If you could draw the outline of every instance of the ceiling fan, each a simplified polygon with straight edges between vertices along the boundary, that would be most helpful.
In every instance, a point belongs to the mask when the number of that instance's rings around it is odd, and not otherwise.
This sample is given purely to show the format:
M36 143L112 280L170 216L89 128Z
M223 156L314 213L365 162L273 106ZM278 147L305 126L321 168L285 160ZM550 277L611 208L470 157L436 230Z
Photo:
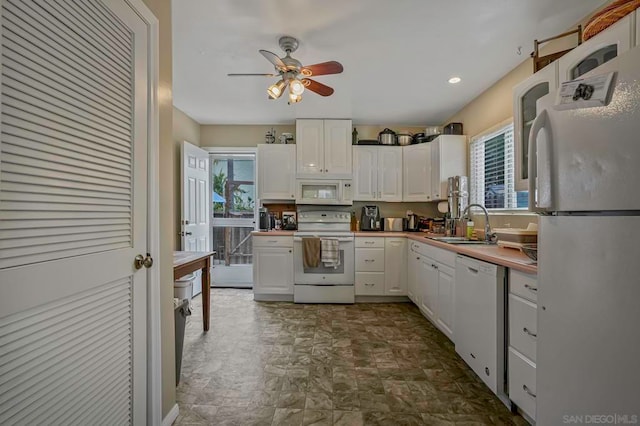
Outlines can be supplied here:
M328 86L311 79L308 77L323 75L337 74L343 72L343 66L338 62L334 61L330 61L307 66L303 66L300 62L289 55L298 48L299 43L296 38L289 36L284 36L279 39L279 44L282 50L286 52L285 56L281 58L276 54L266 50L258 50L262 55L274 65L277 74L245 73L231 73L227 76L257 76L280 77L279 81L270 86L267 90L270 99L276 99L281 97L288 85L289 91L289 104L296 103L302 99L301 95L306 88L322 96L329 96L334 93L334 89Z

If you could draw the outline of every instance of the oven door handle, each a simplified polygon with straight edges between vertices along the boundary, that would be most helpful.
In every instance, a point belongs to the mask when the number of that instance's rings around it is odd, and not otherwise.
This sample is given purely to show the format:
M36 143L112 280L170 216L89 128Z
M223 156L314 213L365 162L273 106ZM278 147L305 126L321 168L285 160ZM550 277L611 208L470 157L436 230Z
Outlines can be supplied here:
M354 237L327 237L325 238L332 239L336 239L340 242L352 242L354 241ZM303 238L313 238L311 237L294 237L293 241L296 242L301 242ZM322 239L324 237L317 237Z

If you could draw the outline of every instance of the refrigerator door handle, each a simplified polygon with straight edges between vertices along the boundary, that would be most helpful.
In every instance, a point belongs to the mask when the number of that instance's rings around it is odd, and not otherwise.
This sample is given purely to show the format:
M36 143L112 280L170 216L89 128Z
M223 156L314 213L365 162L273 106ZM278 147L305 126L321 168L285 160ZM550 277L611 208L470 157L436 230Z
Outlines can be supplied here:
M550 157L552 152L551 148L551 132L548 126L548 114L546 109L543 109L534 120L529 137L528 167L529 171L528 182L529 189L528 193L529 201L529 210L533 212L547 212L552 208L551 201L551 176ZM538 136L542 131L544 135L544 143L538 147ZM540 164L544 167L541 169L537 166Z

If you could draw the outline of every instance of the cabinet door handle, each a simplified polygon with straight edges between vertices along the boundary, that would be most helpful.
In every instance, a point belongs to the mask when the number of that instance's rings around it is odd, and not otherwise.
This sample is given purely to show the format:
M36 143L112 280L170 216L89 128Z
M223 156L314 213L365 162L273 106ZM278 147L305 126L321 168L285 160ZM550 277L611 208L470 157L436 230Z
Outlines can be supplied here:
M470 353L470 356L474 359L476 359L476 356L472 353Z
M534 398L536 398L536 394L531 391L526 385L523 385L523 390L529 395Z
M416 260L420 260L420 259L419 255L417 258L416 256Z
M532 332L526 327L524 327L522 331L532 337L537 338L537 334Z
M476 274L479 272L478 270L474 268L468 267L468 270L473 273Z
M292 250L290 248L289 253L292 253Z
M538 289L535 287L531 286L527 284L525 284L524 287L530 291L535 292L537 292Z

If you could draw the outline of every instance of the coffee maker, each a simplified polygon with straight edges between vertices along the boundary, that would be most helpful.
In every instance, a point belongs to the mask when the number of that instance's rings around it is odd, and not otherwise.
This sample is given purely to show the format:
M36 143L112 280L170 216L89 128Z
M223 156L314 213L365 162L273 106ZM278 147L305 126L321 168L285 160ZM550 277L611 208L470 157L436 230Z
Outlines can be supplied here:
M449 212L445 226L446 232L448 235L462 236L462 230L465 227L460 223L461 215L469 204L468 179L466 176L454 176L448 178L448 208Z
M378 206L363 206L361 216L361 231L378 231L381 229L380 220L380 214Z
M270 216L267 208L263 207L259 208L259 230L262 231L268 231L272 228L271 225Z

